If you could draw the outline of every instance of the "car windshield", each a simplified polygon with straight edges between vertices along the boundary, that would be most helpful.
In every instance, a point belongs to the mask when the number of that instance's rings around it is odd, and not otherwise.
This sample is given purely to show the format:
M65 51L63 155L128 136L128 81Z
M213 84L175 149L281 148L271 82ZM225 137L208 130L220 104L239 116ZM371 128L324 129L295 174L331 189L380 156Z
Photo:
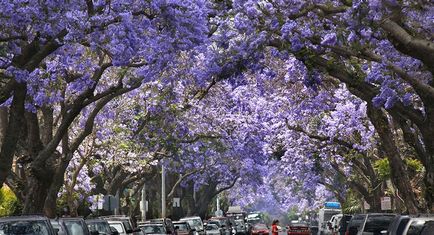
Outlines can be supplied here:
M162 225L155 225L149 224L151 225L142 225L140 228L147 234L165 234L165 227Z
M202 221L199 219L183 219L183 221L185 221L189 223L190 227L195 228L197 230L203 230L203 228Z
M393 215L371 215L367 217L366 223L364 228L364 232L379 233L384 230L387 230L390 224L393 220L396 217Z
M210 231L208 230L217 230L220 228L215 224L207 224L206 229L206 230Z
M264 224L256 224L254 227L254 229L259 230L268 229L266 225Z
M189 230L188 229L187 224L183 223L176 223L174 224L177 228L178 226L178 230L185 231Z
M123 227L121 223L109 223L111 227L115 228L117 232L122 233L124 233L124 231Z
M244 221L242 220L236 220L235 222L237 226L241 226L244 225Z
M49 230L46 223L43 221L10 221L6 222L1 222L0 225L0 235L50 235Z
M105 222L88 222L88 227L90 231L98 231L100 233L105 233L110 234L110 229L109 225Z
M78 235L82 235L86 234L86 233L83 227L82 228L82 223L79 221L71 221L67 220L63 222L65 224L66 228L70 234Z

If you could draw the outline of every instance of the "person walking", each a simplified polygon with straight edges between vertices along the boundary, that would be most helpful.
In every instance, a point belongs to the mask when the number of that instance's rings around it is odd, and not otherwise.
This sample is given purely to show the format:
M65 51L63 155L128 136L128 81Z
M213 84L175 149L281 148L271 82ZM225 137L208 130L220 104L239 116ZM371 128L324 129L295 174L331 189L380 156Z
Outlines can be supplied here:
M279 220L275 219L277 220L273 220L272 225L272 235L278 235L279 230L278 226L279 224Z

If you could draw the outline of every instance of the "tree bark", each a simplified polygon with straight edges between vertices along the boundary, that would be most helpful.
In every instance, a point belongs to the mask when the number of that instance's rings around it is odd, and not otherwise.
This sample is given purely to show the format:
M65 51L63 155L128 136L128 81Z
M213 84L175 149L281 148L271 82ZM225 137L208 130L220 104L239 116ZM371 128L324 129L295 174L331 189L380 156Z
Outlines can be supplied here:
M16 149L17 144L22 128L24 124L24 103L26 95L27 89L25 84L17 84L14 91L14 95L12 103L10 108L9 115L8 125L3 137L0 155L0 189L8 176L10 172L12 167L13 159Z
M412 190L410 182L410 178L408 172L404 163L401 157L398 149L395 143L393 134L390 129L388 120L386 116L381 109L376 109L370 104L368 104L368 115L378 134L381 140L381 144L385 151L388 159L391 170L391 177L394 184L396 186L405 202L405 204L409 213L415 214L419 212L419 206L415 194Z

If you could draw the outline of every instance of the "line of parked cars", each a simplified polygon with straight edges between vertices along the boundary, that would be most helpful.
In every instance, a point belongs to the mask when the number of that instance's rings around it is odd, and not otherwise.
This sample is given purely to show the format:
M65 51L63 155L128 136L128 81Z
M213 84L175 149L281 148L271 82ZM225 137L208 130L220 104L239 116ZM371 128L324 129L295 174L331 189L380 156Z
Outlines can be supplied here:
M134 235L144 235L144 233L138 228L133 227L133 224L130 218L125 216L113 216L89 219L85 220L81 217L49 219L43 216L28 215L30 216L17 216L0 218L0 235L125 235L129 234Z
M388 213L370 213L368 214L357 214L353 215L339 214L333 216L328 223L328 230L330 235L434 235L434 214L420 215L400 215Z
M198 216L181 218L179 221L172 221L168 218L160 219L154 219L144 222L139 222L136 226L129 217L123 216L105 216L97 218L85 219L80 217L49 219L43 216L16 216L14 217L8 217L0 218L0 235L146 235L228 235L269 235L269 228L264 224L259 223L255 224L249 224L243 219L232 217L213 217L203 223L202 219Z

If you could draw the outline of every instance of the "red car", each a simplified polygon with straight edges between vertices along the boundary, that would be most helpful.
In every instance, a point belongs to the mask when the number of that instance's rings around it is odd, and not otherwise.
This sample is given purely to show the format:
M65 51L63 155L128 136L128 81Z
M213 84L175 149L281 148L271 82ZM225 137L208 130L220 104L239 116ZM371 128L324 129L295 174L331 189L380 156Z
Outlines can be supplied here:
M264 224L254 224L252 228L251 235L269 235L270 233L269 228Z
M287 228L287 235L310 235L311 233L308 223L302 222L294 222L296 223L291 223Z

